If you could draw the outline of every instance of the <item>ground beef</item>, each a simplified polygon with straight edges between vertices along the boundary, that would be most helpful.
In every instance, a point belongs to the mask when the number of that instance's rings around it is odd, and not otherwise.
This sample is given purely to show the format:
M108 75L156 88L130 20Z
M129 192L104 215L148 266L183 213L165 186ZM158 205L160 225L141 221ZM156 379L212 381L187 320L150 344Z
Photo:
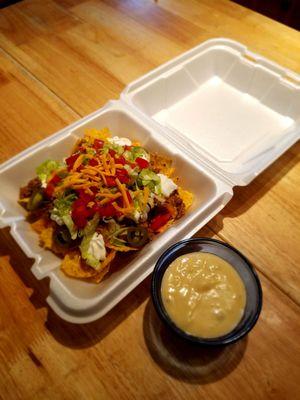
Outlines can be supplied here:
M175 208L177 213L175 217L175 219L178 219L182 217L185 213L185 206L177 191L176 191L168 198L167 203L168 203Z
M39 179L38 178L34 178L28 182L28 184L20 189L20 199L31 197L32 193L37 190L41 188L41 183Z

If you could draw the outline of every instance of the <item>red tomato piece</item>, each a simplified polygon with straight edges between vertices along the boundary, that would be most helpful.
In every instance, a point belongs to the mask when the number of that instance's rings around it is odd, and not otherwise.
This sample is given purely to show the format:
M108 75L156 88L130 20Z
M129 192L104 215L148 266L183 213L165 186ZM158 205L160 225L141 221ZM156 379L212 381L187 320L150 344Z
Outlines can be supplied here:
M171 218L171 214L167 212L166 213L157 215L157 216L153 218L149 226L153 231L157 231L158 230L166 224Z
M44 192L47 198L51 198L52 197L54 192L55 186L53 183L49 182L46 187Z
M57 185L61 180L61 179L58 175L54 175L49 182L50 184L50 182L55 185Z
M136 163L139 167L141 169L147 168L149 166L149 162L146 160L140 157L137 157L135 161Z
M108 176L106 178L107 186L110 187L116 186L116 179L114 177Z
M68 171L70 171L73 167L74 164L78 157L79 157L80 153L76 153L74 154L73 154L65 160L68 168Z
M98 213L100 217L110 217L119 216L120 214L114 207L112 204L112 201L104 205L96 204L93 207L93 209L94 213Z
M79 229L83 229L86 226L87 222L87 218L83 216L83 215L78 212L73 211L72 214L72 218L74 223Z
M75 200L72 206L72 210L71 215L74 222L77 227L81 229L84 228L87 223L87 218L92 216L94 214L94 210L90 208L87 208L85 202L82 198L78 198L80 199Z
M97 166L99 164L97 160L93 158L89 160L89 165L92 166Z
M127 170L125 169L117 169L116 173L116 177L118 178L121 183L127 184L130 180L130 178Z
M99 211L100 216L105 217L112 217L116 215L117 213L117 211L112 204L107 204L103 206L102 206Z
M129 176L128 176L120 175L122 176L118 176L119 181L124 184L128 184L130 180Z
M125 165L126 163L126 161L124 157L122 156L115 158L115 163Z
M104 145L104 141L103 141L99 139L95 139L93 144L93 148L96 150L102 149Z
M91 201L93 201L94 197L95 196L86 193L83 189L79 189L78 191L77 189L78 196L79 194L79 199L84 203L82 204L86 204L90 202Z
M115 152L113 149L110 149L109 152L109 153L113 158L116 154L116 150Z
M116 175L121 176L128 176L128 171L125 169L117 169L116 171Z

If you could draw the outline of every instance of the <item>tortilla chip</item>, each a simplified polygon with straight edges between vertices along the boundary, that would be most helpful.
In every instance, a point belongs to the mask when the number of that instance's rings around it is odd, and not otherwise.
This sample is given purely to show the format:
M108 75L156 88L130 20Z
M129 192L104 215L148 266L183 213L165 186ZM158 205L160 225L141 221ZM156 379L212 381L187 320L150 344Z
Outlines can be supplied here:
M100 283L104 276L108 273L110 268L109 267L108 265L107 267L102 270L99 272L94 276L88 279L91 282L96 283Z
M102 129L101 130L92 128L93 129L86 129L84 135L85 133L85 136L90 138L93 139L97 139L104 140L112 136L111 135L109 128L106 127Z
M157 153L154 153L150 154L150 162L151 168L153 168L156 173L161 173L167 176L167 177L171 177L175 170L175 169L172 165L172 161L170 158L163 156L157 154Z
M194 199L194 195L190 192L181 188L182 187L178 187L178 193L184 204L186 211L192 204Z
M45 219L43 218L41 218L32 223L31 224L32 229L39 234L41 234L43 230L47 227L47 223Z
M133 141L132 144L132 146L135 146L140 147L141 145L142 144L138 141Z
M65 256L61 264L61 268L63 272L67 275L71 277L82 278L89 278L96 275L97 271L91 267L88 266L84 263L83 263L79 252L73 251L72 252L68 252Z
M40 235L40 240L44 248L52 250L53 246L53 234L54 230L52 226L50 226L43 229L42 230L39 235Z
M79 252L74 251L67 253L62 262L61 267L62 271L67 275L71 277L79 278L83 279L87 279L92 282L99 283L103 278L109 271L110 264L116 255L116 251L111 251L103 262L102 262L99 270L96 270L89 266L84 263L81 257Z

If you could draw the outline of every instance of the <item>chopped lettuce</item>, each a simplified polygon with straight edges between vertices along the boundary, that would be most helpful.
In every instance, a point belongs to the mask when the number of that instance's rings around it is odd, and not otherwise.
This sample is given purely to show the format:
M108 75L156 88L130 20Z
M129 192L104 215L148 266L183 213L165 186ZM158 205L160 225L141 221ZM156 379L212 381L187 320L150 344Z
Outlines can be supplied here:
M115 143L106 142L103 147L103 153L107 154L110 151L108 150L113 150L119 155L121 155L124 151L124 147Z
M86 226L85 227L83 231L83 235L86 236L94 234L98 225L100 218L98 213L96 213L91 220L88 221Z
M77 229L71 217L71 210L72 204L76 198L76 194L69 194L69 195L58 198L54 201L54 207L51 212L50 218L54 221L59 225L65 224L67 227L73 240L77 238Z
M63 165L59 162L52 160L46 160L36 168L36 172L38 177L43 185L45 185L48 179L52 172L62 167Z
M63 215L62 219L64 223L67 227L70 233L72 240L75 240L77 236L77 230L76 226L73 221L71 215L72 214L68 214L64 216Z
M136 178L138 175L139 169L138 167L132 168L130 165L126 164L124 165L124 169L126 169L129 175L130 176L134 178Z
M160 186L161 180L159 176L156 173L149 169L143 169L139 174L138 178L138 182L139 186L148 186L151 191L157 194L160 194L161 190Z
M133 146L130 150L126 150L123 155L128 161L133 162L137 159L135 158L142 158L148 161L150 161L150 157L149 153L142 147L140 146Z

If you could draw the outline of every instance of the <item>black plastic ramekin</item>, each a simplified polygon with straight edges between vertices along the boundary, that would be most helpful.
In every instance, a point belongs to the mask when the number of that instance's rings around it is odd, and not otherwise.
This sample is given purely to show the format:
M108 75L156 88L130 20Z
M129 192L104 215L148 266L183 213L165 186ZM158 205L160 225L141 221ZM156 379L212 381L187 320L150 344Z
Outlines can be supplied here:
M155 267L152 278L151 292L153 303L158 314L164 323L173 331L182 338L190 342L201 345L214 346L226 345L237 341L249 333L257 321L261 311L262 305L262 291L259 279L254 269L246 257L241 254L238 250L227 244L220 241L208 238L193 238L178 242L166 250L158 260ZM171 319L164 307L161 294L161 287L162 279L166 270L173 260L182 255L198 251L203 252L212 253L228 262L237 272L245 285L246 291L246 304L243 316L241 320L233 330L227 334L216 338L203 338L191 335L180 329Z

